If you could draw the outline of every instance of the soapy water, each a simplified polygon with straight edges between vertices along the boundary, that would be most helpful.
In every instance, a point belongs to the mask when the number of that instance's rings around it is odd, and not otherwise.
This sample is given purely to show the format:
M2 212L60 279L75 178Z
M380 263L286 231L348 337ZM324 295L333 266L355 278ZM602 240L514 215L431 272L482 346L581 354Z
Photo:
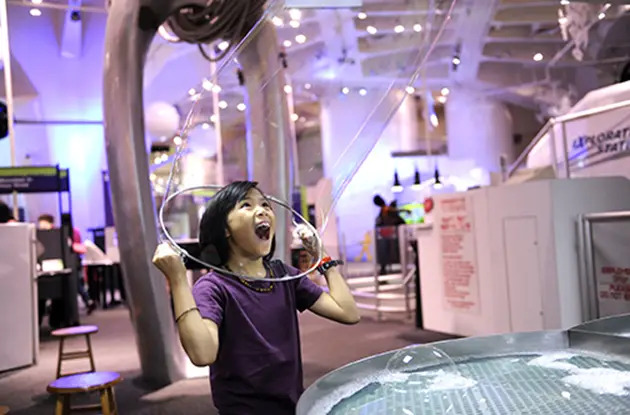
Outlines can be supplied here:
M289 121L292 133L308 134L310 108L335 90L339 100L347 100L346 107L352 106L352 121L340 126L338 148L333 149L333 160L328 160L325 175L332 179L330 184L316 188L316 234L326 230L334 208L372 150L392 117L417 81L421 80L431 54L436 48L453 13L457 0L436 2L420 23L405 28L404 34L381 34L377 37L365 36L360 42L383 52L396 36L403 36L411 46L401 51L392 51L391 59L378 60L370 59L360 60L351 65L340 62L339 57L325 50L325 39L311 44L301 31L317 36L316 19L338 21L343 14L357 14L351 10L328 10L315 8L306 10L285 10L283 0L269 1L260 19L245 38L226 54L201 84L191 89L191 95L180 108L188 115L177 134L176 149L163 193L163 202L160 208L160 223L164 237L176 251L183 255L187 254L175 241L166 225L169 220L168 204L177 205L176 197L187 196L197 204L205 204L213 197L207 192L203 195L203 186L214 191L223 183L246 178L250 172L268 172L278 156L270 141L257 141L250 136L261 131L283 131L281 124ZM252 66L242 62L251 62L250 52L258 36L267 35L271 21L277 28L278 43L283 43L286 51L279 54L278 59L267 60L268 67L262 72L253 73ZM200 166L182 162L186 157L197 154L212 154L221 147L223 160L238 160L229 167L216 164L219 174L197 178L195 185L185 188L180 177L197 174ZM380 80L376 86L342 85L337 79L353 79L352 71L360 70L365 78L376 77ZM308 157L301 162L315 161L306 174L322 175L323 151L310 146ZM289 111L281 116L276 109L283 101L270 103L265 99L284 85ZM308 221L297 215L290 202L270 195L280 207L293 213L292 226L302 225L308 227ZM312 66L314 77L310 83L291 82L292 75L298 77L307 64ZM249 134L247 142L255 147L242 149L229 143L230 136ZM298 148L287 145L287 152L292 154L291 167L297 175L296 157ZM401 13L417 9L417 4L411 2L398 5ZM285 276L274 280L283 281L298 278L310 273L312 269L294 276ZM293 103L307 101L306 108L295 109ZM212 265L193 257L192 259L214 269ZM244 83L237 82L237 70L242 76ZM259 155L248 161L246 153ZM254 174L253 179L264 182L263 178Z
M563 382L585 389L597 394L607 394L619 396L626 396L630 395L630 371L624 371L608 367L606 362L602 360L602 367L580 368L569 361L576 355L569 353L558 353L552 354L544 355L529 362L528 365L543 367L560 371L564 371L568 374L562 378Z
M365 415L390 414L421 415L456 414L475 415L534 414L538 415L567 414L630 414L630 363L590 354L559 352L542 353L537 355L511 355L471 359L454 363L443 351L417 347L407 351L399 352L391 359L387 369L342 386L314 405L307 415L323 414L336 415L356 414ZM424 357L427 366L423 369L421 361ZM429 357L434 351L438 353L435 359Z

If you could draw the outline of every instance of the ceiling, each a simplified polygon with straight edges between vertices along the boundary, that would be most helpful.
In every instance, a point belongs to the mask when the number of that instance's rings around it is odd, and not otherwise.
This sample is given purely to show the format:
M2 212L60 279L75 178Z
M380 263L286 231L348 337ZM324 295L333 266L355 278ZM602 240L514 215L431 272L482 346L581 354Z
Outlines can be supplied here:
M324 95L339 92L346 88L348 93L358 93L363 89L407 88L410 81L419 96L427 89L437 98L444 87L455 89L464 88L534 110L544 117L562 110L559 103L573 103L591 89L615 82L622 68L630 59L630 0L609 5L603 2L586 3L550 0L365 0L361 9L305 9L297 16L287 9L276 14L278 44L287 52L288 77L292 83L297 109L304 108L304 122L309 122L313 107L307 107ZM213 70L194 46L181 43L170 43L157 36L147 62L147 88L160 71L169 71L169 61L179 60L203 68L202 73L209 76ZM241 122L243 115L236 105L245 101L236 74L237 64L227 62L215 82L222 86L221 97L228 105L224 115L227 122ZM185 114L196 99L199 113L208 118L216 105L209 93L200 98L186 90L202 91L204 74L196 78L186 79L188 87L174 91L166 99L178 105ZM105 13L107 0L44 0L42 7L60 8L79 7L86 12ZM577 59L572 39L577 39L583 56ZM9 4L33 6L28 0L9 0Z
M289 10L276 14L278 42L287 54L288 69L298 107L326 94L337 93L347 86L352 94L364 89L405 88L410 79L418 95L425 87L437 96L442 88L464 88L536 111L541 118L563 111L562 104L573 103L590 90L615 82L622 68L630 59L630 6L572 2L566 6L559 0L365 0L361 9L303 10L299 19L293 19ZM221 98L230 105L223 115L228 119L241 120L242 116L235 106L243 101L243 93L235 74L236 64L229 64L222 71L217 81L222 87ZM212 113L211 94L206 94L197 105L205 116ZM184 111L190 108L191 98L183 90L177 101ZM574 38L581 42L581 61L574 56ZM201 80L190 84L197 91L202 91ZM561 25L569 26L564 35ZM458 58L460 63L455 66L453 58Z

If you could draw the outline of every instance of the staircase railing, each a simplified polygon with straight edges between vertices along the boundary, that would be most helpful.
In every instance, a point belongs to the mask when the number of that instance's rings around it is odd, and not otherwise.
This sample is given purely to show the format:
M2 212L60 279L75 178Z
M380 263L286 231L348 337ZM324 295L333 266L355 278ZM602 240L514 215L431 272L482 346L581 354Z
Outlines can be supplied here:
M398 248L400 256L400 274L380 275L380 268L376 255L372 256L372 276L349 278L348 283L357 301L357 305L360 309L376 313L377 320L381 320L384 314L403 314L410 320L415 307L415 291L413 287L415 283L415 276L417 261L414 250L410 247L410 242L414 235L412 230L406 226L400 226L396 228L392 227L392 232L397 232ZM376 254L377 235L375 231L372 245Z

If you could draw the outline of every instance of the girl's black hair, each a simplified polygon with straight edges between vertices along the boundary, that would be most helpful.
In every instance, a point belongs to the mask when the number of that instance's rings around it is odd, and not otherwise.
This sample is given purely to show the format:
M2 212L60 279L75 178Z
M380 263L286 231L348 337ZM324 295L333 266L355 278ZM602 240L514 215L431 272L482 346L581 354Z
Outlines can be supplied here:
M226 264L229 258L229 245L226 235L228 214L236 205L239 202L245 198L251 189L256 189L260 191L257 187L258 183L249 181L236 181L222 188L212 199L209 203L204 213L200 222L199 231L200 259L214 266L222 266ZM268 263L274 254L275 246L275 235L272 240L271 249L268 255L267 254L262 260Z

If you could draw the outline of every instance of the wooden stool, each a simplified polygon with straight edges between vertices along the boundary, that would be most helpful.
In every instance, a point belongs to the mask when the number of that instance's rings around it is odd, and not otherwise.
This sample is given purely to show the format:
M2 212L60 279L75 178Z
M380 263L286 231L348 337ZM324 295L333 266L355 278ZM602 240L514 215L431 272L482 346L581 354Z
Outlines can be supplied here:
M76 373L64 374L61 373L62 363L65 360L70 360L84 358L89 358L90 362L90 372L95 372L95 367L92 350L90 335L99 331L97 326L90 325L88 326L78 326L65 328L54 330L51 334L55 337L59 337L60 341L58 359L56 378L71 375ZM66 338L67 338L85 335L87 350L68 352L64 352L64 342ZM78 373L86 373L86 371Z
M9 407L0 405L0 415L4 415L8 414L10 409Z
M94 409L100 409L104 415L118 415L114 392L114 385L122 381L120 374L113 372L92 372L72 375L60 378L54 381L47 386L47 392L57 394L55 410L55 415L64 415L69 414L73 411L80 411ZM100 395L100 404L96 404L77 407L72 407L70 401L73 394L90 392L99 391Z

